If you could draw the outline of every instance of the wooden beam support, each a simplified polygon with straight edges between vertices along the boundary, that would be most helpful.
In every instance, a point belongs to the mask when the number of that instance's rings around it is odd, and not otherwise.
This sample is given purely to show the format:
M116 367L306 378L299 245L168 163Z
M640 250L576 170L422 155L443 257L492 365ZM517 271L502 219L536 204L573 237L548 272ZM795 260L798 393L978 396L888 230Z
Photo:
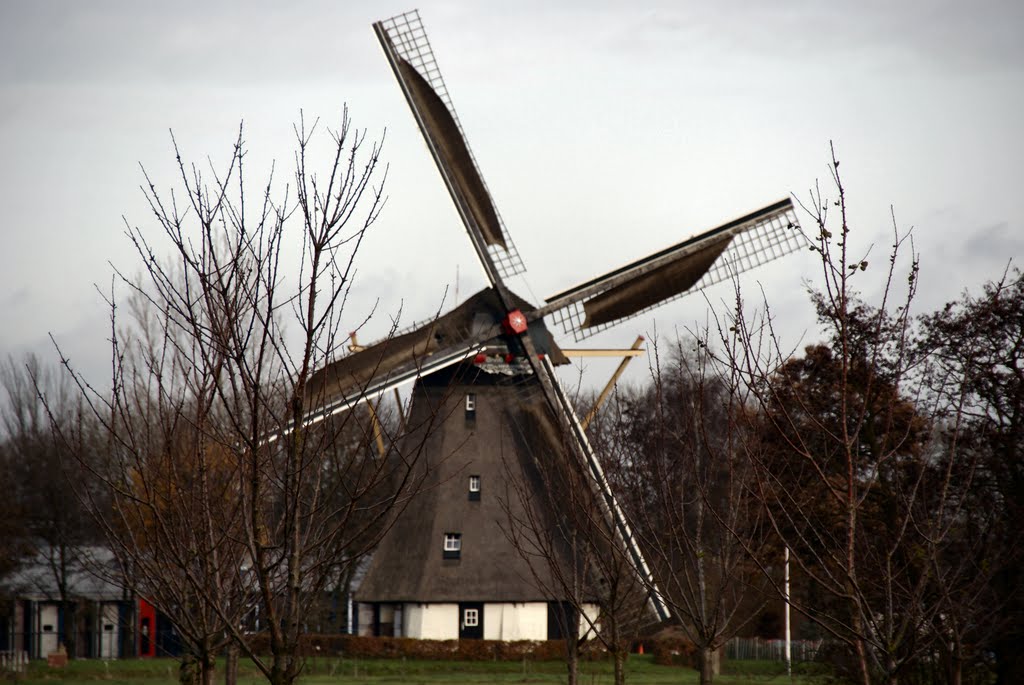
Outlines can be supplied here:
M383 438L383 433L378 414L378 410L383 400L383 394L375 406L372 401L367 401L367 405L371 419L373 434L379 456L383 459L386 455L386 450Z
M374 439L376 443L378 453L381 458L386 457L386 450L383 438L383 433L378 413L380 405L383 403L383 395L381 395L375 408L373 401L367 401L367 405L371 421ZM351 353L357 353L367 349L358 343L357 334L355 330L350 333L350 342L349 349ZM395 388L396 405L402 429L404 430L404 418L402 415L402 409L399 392L397 388Z
M596 348L594 349L562 349L563 354L568 357L627 357L627 358L639 356L645 354L645 350L639 349L602 349Z
M407 428L405 416L403 412L403 408L400 394L398 388L394 388L394 393L396 404L396 409L399 421L400 432L404 434Z
M590 410L581 422L583 429L587 428L604 402L610 394L615 385L633 357L644 353L644 350L640 349L644 341L644 336L638 336L631 349L623 352L628 352L628 354L623 354L624 358L598 397Z
M355 353L360 352L366 349L366 348L358 343L357 336L357 331L350 332L350 340L349 349L350 353Z

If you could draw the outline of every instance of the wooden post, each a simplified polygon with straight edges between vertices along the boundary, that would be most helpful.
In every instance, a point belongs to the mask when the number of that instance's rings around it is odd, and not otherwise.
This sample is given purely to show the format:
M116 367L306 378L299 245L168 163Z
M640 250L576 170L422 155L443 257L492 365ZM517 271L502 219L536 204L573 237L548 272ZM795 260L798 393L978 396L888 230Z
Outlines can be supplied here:
M376 443L378 454L383 459L386 455L386 450L383 438L383 434L377 410L384 399L382 395L375 407L373 402L368 400L367 405L371 419L373 435Z
M401 397L398 388L394 388L394 393L396 404L396 409L399 421L399 428L403 433L407 430L405 417L403 411Z
M590 410L580 423L585 430L611 392L619 378L625 370L634 355L628 355L623 358L615 372L598 397ZM630 350L639 350L644 341L644 336L638 336Z

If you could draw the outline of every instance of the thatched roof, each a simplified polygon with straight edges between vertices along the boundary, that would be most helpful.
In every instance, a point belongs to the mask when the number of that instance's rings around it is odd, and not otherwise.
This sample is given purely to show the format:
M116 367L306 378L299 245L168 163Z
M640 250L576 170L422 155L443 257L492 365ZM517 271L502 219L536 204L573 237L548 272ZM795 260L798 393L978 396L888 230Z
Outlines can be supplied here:
M103 546L86 545L73 547L66 552L68 596L102 601L124 599L124 593L117 562L110 550ZM0 580L0 594L5 594L13 597L43 601L60 601L60 591L48 554L41 552L23 561L16 569Z
M423 440L426 474L423 490L416 495L381 542L356 597L362 602L541 601L560 598L542 563L538 567L542 581L539 585L507 536L509 512L520 517L525 509L520 492L536 494L544 502L538 465L561 463L565 453L556 421L552 418L537 379L531 374L515 376L489 374L467 363L421 378L414 390L409 425L414 427L404 441L404 450L411 450ZM443 559L444 533L461 533L462 554L458 560ZM481 500L472 502L468 496L469 475L481 476ZM475 419L466 420L465 393L475 393ZM549 526L557 520L552 512Z

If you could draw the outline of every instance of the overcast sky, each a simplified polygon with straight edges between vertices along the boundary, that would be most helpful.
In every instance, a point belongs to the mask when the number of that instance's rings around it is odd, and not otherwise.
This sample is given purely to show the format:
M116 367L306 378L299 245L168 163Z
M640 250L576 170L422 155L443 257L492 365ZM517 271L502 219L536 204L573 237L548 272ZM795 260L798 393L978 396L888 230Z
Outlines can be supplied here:
M1024 252L1024 212L1020 206L1024 153L1024 2L700 2L420 2L419 9L471 146L529 271L512 286L533 301L788 195L804 198L817 179L827 180L828 141L835 142L848 191L855 245L875 250L864 284L870 299L892 237L890 206L901 229L913 228L923 272L918 311L934 308L996 276ZM374 36L371 22L414 8L394 1L174 2L0 0L0 353L18 355L31 350L52 358L51 333L86 373L102 379L108 321L94 284L109 288L112 262L126 272L138 269L122 221L155 230L139 188L141 163L162 183L174 179L169 128L189 157L225 161L240 121L245 119L251 173L292 160L291 126L300 110L334 123L347 102L356 125L379 137L386 128L387 208L364 246L351 316L354 326L379 299L379 310L417 319L433 312L448 286L464 297L484 286L484 275ZM742 279L751 298L763 287L791 344L815 338L804 283L815 278L813 255L805 251ZM706 301L695 295L591 339L594 346L627 347L638 333L672 333L706 317ZM611 368L592 363L589 383L602 383ZM387 315L370 324L366 339L387 329ZM705 293L715 302L731 296L727 285Z

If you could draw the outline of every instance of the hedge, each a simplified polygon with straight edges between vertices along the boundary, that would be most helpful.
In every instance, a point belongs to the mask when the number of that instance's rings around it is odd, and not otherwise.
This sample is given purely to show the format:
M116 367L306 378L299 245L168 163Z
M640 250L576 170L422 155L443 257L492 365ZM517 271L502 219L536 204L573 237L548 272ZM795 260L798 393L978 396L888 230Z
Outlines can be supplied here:
M403 658L425 660L479 661L519 661L526 659L537 661L564 660L566 652L565 640L519 641L470 640L431 640L407 638L374 637L339 634L306 634L301 637L300 654L305 657L320 656L340 656L346 658ZM634 642L632 651L636 652L640 644L657 664L696 668L696 649L692 642L667 630L658 635ZM581 645L580 660L595 661L605 659L608 655L601 644L594 639ZM257 654L270 654L269 634L250 635L250 643Z
M525 658L536 661L559 660L565 658L565 640L521 641L468 640L430 640L407 638L373 637L339 634L306 634L301 637L300 652L301 656L340 656L348 658L401 658L429 660L484 661L519 661ZM600 645L588 641L581 649L580 659L601 660L607 655ZM269 635L265 633L249 637L254 652L260 654L270 654Z

